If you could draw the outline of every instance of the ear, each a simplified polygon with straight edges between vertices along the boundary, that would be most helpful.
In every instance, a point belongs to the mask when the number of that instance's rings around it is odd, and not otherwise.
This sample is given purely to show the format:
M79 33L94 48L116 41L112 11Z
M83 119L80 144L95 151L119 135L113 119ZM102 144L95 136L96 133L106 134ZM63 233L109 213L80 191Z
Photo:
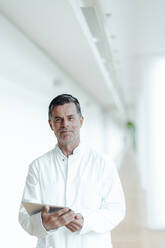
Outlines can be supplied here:
M51 120L48 120L49 125L52 131L54 131L54 130Z
M82 127L84 119L84 117L82 115L80 118L80 127Z

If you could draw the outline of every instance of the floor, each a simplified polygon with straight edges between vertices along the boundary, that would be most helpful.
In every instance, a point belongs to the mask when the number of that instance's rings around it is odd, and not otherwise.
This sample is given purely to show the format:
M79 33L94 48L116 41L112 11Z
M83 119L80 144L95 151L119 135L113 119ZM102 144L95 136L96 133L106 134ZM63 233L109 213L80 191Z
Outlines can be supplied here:
M125 193L127 210L125 219L112 233L113 248L165 248L165 231L157 231L149 230L145 228L146 219L145 196L145 192L141 189L140 184L140 177L136 163L136 157L134 151L127 151L123 159L123 165L120 171L120 176Z

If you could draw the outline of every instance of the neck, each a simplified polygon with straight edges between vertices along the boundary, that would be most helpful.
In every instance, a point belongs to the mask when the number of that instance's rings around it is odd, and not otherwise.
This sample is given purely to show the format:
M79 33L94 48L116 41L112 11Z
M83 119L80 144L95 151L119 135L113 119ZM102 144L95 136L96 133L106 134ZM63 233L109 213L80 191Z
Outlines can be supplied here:
M64 144L58 143L59 148L61 149L64 155L68 157L68 156L73 154L74 149L80 144L80 139L77 140L77 141L72 144L73 143Z

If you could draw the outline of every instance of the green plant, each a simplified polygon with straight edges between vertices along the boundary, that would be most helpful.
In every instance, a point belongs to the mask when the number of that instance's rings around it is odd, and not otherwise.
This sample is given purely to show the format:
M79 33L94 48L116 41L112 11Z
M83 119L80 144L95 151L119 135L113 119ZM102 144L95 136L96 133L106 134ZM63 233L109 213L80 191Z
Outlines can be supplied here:
M132 144L134 149L136 148L136 129L135 124L131 121L127 121L126 123L126 127L130 134L132 140Z

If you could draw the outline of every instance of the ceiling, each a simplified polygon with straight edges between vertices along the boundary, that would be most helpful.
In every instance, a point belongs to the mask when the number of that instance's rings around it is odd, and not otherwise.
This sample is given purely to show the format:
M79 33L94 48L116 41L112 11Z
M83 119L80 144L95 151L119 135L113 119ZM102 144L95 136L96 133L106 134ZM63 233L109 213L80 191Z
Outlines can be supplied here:
M79 84L84 88L88 90L93 97L105 108L116 108L123 117L134 118L138 97L142 90L144 84L138 79L141 71L138 61L146 57L154 56L165 53L165 34L164 30L165 18L164 14L165 4L165 0L133 0L117 0L113 1L107 0L29 0L0 0L0 11L5 16L22 32L31 40Z

